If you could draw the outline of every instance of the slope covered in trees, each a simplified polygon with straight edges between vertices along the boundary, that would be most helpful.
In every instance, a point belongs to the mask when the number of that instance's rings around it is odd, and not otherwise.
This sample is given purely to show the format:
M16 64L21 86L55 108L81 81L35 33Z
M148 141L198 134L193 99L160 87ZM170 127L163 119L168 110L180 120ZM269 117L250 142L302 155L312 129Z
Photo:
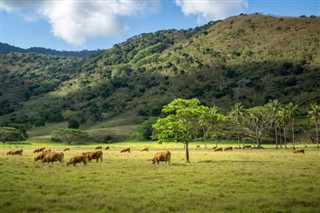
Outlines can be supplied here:
M160 115L162 107L176 98L197 98L207 106L217 105L224 113L239 100L247 107L266 104L270 99L278 99L283 103L294 102L303 108L314 102L319 102L320 87L319 83L320 55L319 49L320 39L320 18L316 17L284 18L254 14L237 16L216 22L211 22L204 26L187 30L166 30L138 35L113 47L83 59L71 57L49 56L33 53L9 53L1 56L0 101L1 106L0 119L3 124L8 122L23 123L28 126L43 125L49 122L59 122L73 119L88 126L113 118L118 115L124 115L128 118L123 123L128 124L139 123L147 117Z

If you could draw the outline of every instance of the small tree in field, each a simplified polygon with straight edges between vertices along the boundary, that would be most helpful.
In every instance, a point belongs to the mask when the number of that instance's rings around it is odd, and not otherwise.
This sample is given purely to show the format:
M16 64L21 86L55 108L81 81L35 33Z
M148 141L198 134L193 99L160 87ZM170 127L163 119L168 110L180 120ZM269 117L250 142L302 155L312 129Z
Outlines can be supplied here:
M199 120L200 116L207 112L207 107L200 105L200 101L197 99L192 99L188 100L182 99L176 99L167 105L163 107L162 112L168 115L163 118L159 118L153 126L155 130L156 136L160 143L163 142L181 142L185 144L186 158L186 162L190 162L189 157L189 142L196 138L199 134L200 129Z
M65 128L60 128L56 130L54 130L51 134L52 138L58 139L62 141L66 142L69 144L71 144L72 141L80 141L88 138L88 134L87 133L77 129Z

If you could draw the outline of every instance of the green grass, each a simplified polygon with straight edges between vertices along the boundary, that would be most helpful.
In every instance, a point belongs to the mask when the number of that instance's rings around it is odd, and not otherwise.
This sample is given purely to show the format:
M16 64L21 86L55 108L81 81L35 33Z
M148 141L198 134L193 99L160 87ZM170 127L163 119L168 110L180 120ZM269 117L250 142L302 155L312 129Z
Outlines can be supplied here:
M208 149L195 150L195 144L190 144L190 155L191 163L185 163L185 152L182 144L128 143L109 144L111 150L103 150L104 158L102 163L90 162L87 167L80 164L74 167L59 163L43 164L32 160L36 155L32 151L41 144L26 145L22 144L2 145L0 152L0 169L1 173L0 196L0 212L318 212L320 207L320 187L319 170L320 150L313 148L307 148L305 154L293 154L291 149L236 150L228 152L214 152ZM170 150L172 154L171 165L154 165L149 161L156 152L162 150ZM68 161L71 157L93 149L96 145L79 146L73 145L70 152L65 152L65 161ZM24 156L7 156L5 152L14 148L24 148ZM47 147L60 151L67 146L47 144ZM119 153L123 147L131 147L132 153ZM150 146L150 152L140 152L141 147Z

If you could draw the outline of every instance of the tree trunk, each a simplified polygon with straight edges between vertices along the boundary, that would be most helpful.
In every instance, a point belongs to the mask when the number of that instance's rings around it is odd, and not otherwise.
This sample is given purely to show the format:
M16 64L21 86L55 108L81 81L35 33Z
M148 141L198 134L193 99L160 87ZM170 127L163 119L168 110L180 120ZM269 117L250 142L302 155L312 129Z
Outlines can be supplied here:
M189 150L188 146L189 144L188 143L190 142L186 142L185 144L186 156L186 162L190 163L189 158Z
M276 149L278 149L278 139L277 132L277 128L275 125L275 139L276 145Z
M291 124L292 130L292 137L293 149L295 149L295 143L294 145L295 141L295 136L294 131L294 127L293 120Z
M284 135L284 140L285 148L287 149L286 135L286 133L285 128L283 129Z
M238 146L240 149L240 134L238 132Z
M318 122L316 119L316 138L317 144L317 148L320 148L319 146L319 142L318 129Z

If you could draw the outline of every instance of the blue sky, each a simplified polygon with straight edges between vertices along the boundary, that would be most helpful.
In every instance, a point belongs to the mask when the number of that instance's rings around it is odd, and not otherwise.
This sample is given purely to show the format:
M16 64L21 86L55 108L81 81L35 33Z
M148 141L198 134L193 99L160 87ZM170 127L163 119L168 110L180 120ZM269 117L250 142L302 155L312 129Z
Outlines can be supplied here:
M111 48L114 44L122 42L131 37L138 34L168 29L184 29L193 28L204 24L211 20L216 20L243 13L251 14L257 12L267 15L286 16L299 16L304 15L308 16L313 15L320 16L320 0L166 0L164 1L158 0L41 0L1 0L0 6L1 10L1 26L0 38L1 42L24 48L35 47L42 47L60 50L79 50L86 49L90 50Z

